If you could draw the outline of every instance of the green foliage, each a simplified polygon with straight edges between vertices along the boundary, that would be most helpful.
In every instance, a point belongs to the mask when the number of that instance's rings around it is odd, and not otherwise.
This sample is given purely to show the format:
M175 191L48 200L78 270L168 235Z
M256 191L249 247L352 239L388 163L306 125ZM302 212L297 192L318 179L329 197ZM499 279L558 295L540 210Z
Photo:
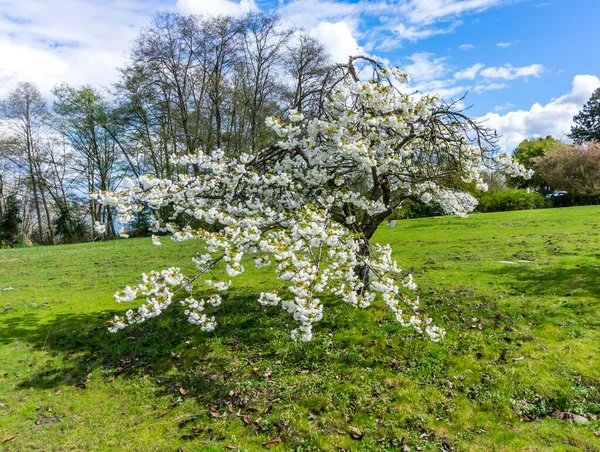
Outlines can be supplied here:
M584 146L561 144L543 156L534 159L535 169L553 190L568 191L568 201L580 204L594 204L600 202L600 143L590 142Z
M396 259L415 275L422 304L449 333L442 343L433 344L393 322L384 306L365 311L331 299L331 309L317 326L314 343L293 343L280 324L290 320L279 308L262 308L255 300L272 276L270 272L251 268L235 284L219 309L219 326L214 333L203 333L176 314L151 320L115 336L106 333L106 320L132 306L115 304L111 292L135 280L140 273L175 265L191 271L189 256L198 250L198 243L164 241L162 247L154 247L147 238L0 251L0 287L15 289L0 292L0 441L19 433L2 446L9 450L250 450L267 450L262 444L280 438L269 451L398 450L516 451L521 450L597 450L600 407L600 368L597 350L600 339L600 284L598 277L600 206L471 215L468 219L445 217L409 220L379 230L374 240L391 244ZM586 416L588 423L580 426L571 420L574 415Z
M90 233L90 229L83 215L78 214L75 210L75 205L60 205L58 214L53 221L54 230L57 237L63 243L76 243L86 241L88 240Z
M543 196L534 192L530 192L522 190L509 190L492 192L488 192L482 195L478 198L479 204L478 211L483 212L495 212L537 209L551 207L551 203Z
M18 200L16 196L12 195L6 198L4 203L5 205L3 210L0 210L0 247L8 247L15 246L18 240L21 221L20 214L20 208Z
M389 220L395 220L416 218L420 218L440 216L444 215L443 210L439 203L433 202L428 203L414 202L409 202L398 209L390 216Z
M550 136L542 138L529 139L522 141L514 151L514 155L515 159L528 169L533 169L533 160L544 155L562 142ZM521 177L511 178L511 185L517 188L542 188L544 184L543 176L535 172L531 179L525 179Z
M590 141L600 141L600 88L597 88L591 97L578 114L574 116L573 120L575 124L571 129L569 137L579 144Z
M515 150L514 155L515 159L525 166L527 168L532 169L532 159L543 155L561 142L550 136L543 138L527 139L521 142Z

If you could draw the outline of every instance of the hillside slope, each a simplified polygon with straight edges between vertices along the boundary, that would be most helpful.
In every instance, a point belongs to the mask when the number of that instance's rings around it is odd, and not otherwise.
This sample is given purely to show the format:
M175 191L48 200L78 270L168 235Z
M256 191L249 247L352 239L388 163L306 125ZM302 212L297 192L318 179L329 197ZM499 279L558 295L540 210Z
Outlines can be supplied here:
M267 270L252 270L240 277L218 310L219 327L212 333L202 333L174 313L113 336L106 332L106 320L128 307L114 303L112 293L128 284L135 283L141 272L168 266L193 267L190 259L198 243L175 244L165 240L162 247L153 247L147 238L98 243L0 251L0 440L10 450L221 450L228 445L233 450L393 450L406 445L413 450L600 450L600 375L600 207L572 208L474 215L467 219L442 217L398 222L395 228L382 227L375 238L391 245L402 268L413 270L421 301L449 333L441 344L430 343L397 325L383 306L360 311L333 299L327 300L324 318L317 326L312 344L295 344L289 339L289 317L278 308L265 309L256 302L257 293L273 279Z

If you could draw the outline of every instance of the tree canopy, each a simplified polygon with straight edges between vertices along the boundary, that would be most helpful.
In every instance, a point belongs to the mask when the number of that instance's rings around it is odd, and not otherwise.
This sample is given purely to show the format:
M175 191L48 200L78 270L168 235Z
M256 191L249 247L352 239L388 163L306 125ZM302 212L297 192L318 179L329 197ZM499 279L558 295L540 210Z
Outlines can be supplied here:
M580 112L574 116L573 120L575 124L571 129L569 137L579 144L589 141L600 141L600 87L594 91L591 97Z
M220 149L171 156L173 164L192 170L167 179L146 175L118 190L97 192L94 197L102 204L115 207L121 224L127 225L143 207L155 212L152 222L154 244L161 244L159 234L169 234L174 241L199 240L204 244L194 259L198 272L187 276L177 267L142 275L142 283L115 294L116 301L131 302L141 295L146 303L115 318L111 332L161 314L172 303L174 295L182 290L190 295L183 302L188 320L207 331L216 328L215 318L206 312L222 303L220 292L230 289L233 278L245 272L242 257L249 256L258 268L272 265L283 285L261 293L258 300L262 305L279 305L298 322L291 334L293 340L311 341L314 324L323 318L323 293L330 293L357 307L364 308L379 300L386 304L400 324L426 334L435 341L445 334L419 306L419 299L406 292L417 288L409 273L401 270L391 257L392 249L369 241L377 228L405 200L437 201L447 214L465 215L478 205L474 197L456 187L456 179L487 189L482 178L483 168L499 168L509 174L528 177L531 173L509 157L495 153L493 134L452 105L443 104L437 96L408 94L401 90L408 77L399 68L387 68L366 57L352 57L347 64L334 65L325 76L313 115L292 109L285 117L266 117L266 125L277 138L272 144L256 150L250 146L240 156L228 156ZM228 276L219 280L212 271L222 261ZM198 300L198 284L214 292ZM171 212L166 220L157 215L162 208ZM126 238L129 233L124 227L120 234ZM105 224L97 223L98 230L105 230ZM372 74L361 79L357 74Z

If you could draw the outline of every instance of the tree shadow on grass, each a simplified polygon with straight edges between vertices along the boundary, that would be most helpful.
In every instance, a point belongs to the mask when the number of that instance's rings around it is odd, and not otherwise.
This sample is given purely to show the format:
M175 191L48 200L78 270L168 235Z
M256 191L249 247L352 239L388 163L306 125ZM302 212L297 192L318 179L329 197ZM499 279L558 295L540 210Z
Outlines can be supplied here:
M493 274L514 280L513 287L522 290L526 295L547 296L571 296L576 295L593 297L600 300L600 266L585 265L573 268L534 266L524 264L507 266L499 269L492 270Z
M267 369L285 368L287 373L310 372L325 372L348 365L355 369L377 366L379 357L364 352L364 348L353 350L343 343L334 343L326 333L351 324L356 311L342 302L329 308L336 314L325 318L318 326L319 334L310 344L294 344L289 337L290 327L295 322L279 308L264 308L257 303L255 294L230 294L218 310L219 327L212 333L205 333L187 322L178 303L174 303L161 317L136 325L116 334L108 334L106 321L111 315L94 313L86 314L60 314L52 322L36 325L37 318L33 313L7 319L0 331L0 343L10 343L18 338L33 350L44 350L53 359L32 369L18 384L19 388L37 388L46 389L84 384L88 374L100 369L104 378L150 378L159 381L157 395L173 394L179 396L175 389L183 387L194 395L204 405L223 399L244 384L268 385Z
M534 303L536 307L535 311L527 314L538 318L538 322L545 323L549 320L557 324L562 324L565 320L565 315L569 314L582 326L586 325L590 326L597 325L597 318L600 307L600 266L584 265L573 268L564 268L553 266L533 266L524 264L507 266L500 269L490 270L494 275L502 277L504 281L509 281L509 285L514 295L522 295L526 303ZM555 297L559 297L558 302Z

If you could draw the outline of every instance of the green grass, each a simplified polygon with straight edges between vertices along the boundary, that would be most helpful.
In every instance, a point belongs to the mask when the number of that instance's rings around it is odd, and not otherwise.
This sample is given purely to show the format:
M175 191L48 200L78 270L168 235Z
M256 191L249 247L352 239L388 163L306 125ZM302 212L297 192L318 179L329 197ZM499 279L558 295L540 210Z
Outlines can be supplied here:
M402 450L404 444L415 450L600 450L600 420L600 296L600 207L574 208L473 215L469 219L441 218L400 221L394 230L383 226L376 240L390 244L403 268L412 269L422 303L449 332L445 341L434 345L396 324L382 305L361 311L331 298L311 344L295 344L289 338L291 319L278 308L263 308L256 302L257 292L273 280L268 271L253 270L239 278L218 312L219 327L212 333L202 333L183 319L174 308L173 313L113 336L106 331L106 320L127 308L112 301L114 291L136 281L141 272L173 265L189 268L195 243L152 246L149 239L0 251L0 445L10 450L222 450L226 447L260 451L269 440L282 439L270 450ZM590 422L579 426L571 420L573 414L584 415ZM499 262L521 260L534 261L513 265Z

